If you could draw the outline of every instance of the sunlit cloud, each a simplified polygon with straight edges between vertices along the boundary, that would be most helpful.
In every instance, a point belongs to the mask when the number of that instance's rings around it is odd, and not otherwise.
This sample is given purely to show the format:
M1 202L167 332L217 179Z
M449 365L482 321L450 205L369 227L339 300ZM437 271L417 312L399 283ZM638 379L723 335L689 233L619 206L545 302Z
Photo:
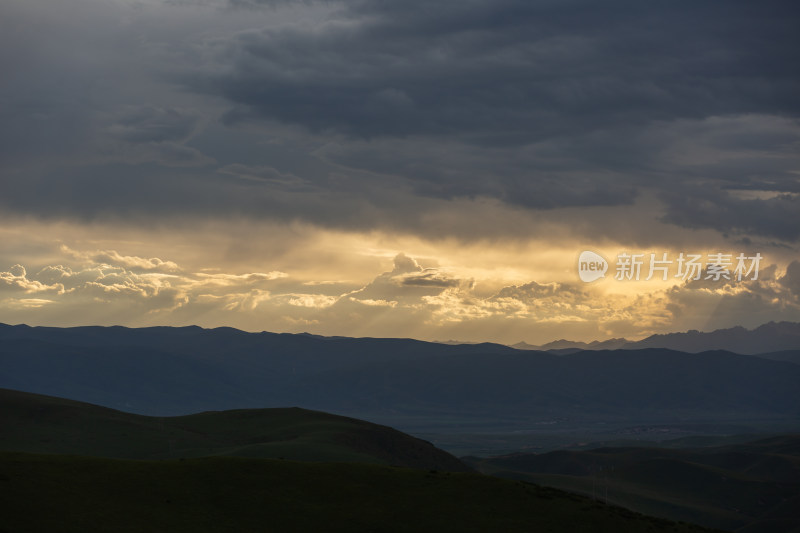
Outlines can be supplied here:
M133 256L123 256L113 250L99 250L91 252L77 252L64 245L59 248L65 255L75 260L97 264L102 264L115 265L132 269L140 269L148 271L175 272L180 270L177 264L171 261L163 261L158 258L145 258Z
M21 299L7 299L2 302L4 305L12 309L37 309L53 303L53 300L34 298L23 298Z
M320 294L288 294L283 296L288 304L294 306L318 309L330 307L335 304L338 298Z
M22 265L16 264L11 267L8 272L0 272L0 289L4 292L20 292L24 293L53 292L64 293L64 286L59 283L47 284L37 280L29 279L26 269Z
M0 291L6 296L0 303L0 321L78 325L89 317L94 323L136 325L163 324L228 325L248 330L307 331L328 335L413 336L432 340L445 337L469 341L527 342L540 343L563 337L590 340L624 336L633 338L680 329L728 327L739 324L754 326L773 319L800 319L800 262L763 264L757 280L708 280L705 270L698 280L617 281L611 276L601 282L583 283L576 276L575 253L564 253L560 260L546 253L514 280L482 266L496 260L490 255L462 267L460 248L439 248L440 255L425 254L424 261L402 252L388 258L380 247L369 247L377 257L376 272L359 283L334 281L337 271L331 268L318 279L295 276L279 268L261 272L238 272L198 263L184 265L168 257L146 258L112 249L82 250L62 244L56 246L58 263L42 266L31 272L19 263L0 273ZM566 271L558 282L546 279L559 269L547 262L558 261ZM539 271L544 273L540 279L531 279Z

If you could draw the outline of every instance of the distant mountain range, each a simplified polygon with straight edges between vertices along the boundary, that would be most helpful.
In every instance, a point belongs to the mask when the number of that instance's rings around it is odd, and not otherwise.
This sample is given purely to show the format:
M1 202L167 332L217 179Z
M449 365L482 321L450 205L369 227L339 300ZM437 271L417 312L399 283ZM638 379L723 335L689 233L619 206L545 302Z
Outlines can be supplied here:
M741 354L760 354L772 352L796 350L800 351L800 323L788 322L769 322L751 330L741 327L736 327L706 332L691 330L686 332L652 335L639 341L632 341L622 338L616 338L603 341L593 341L589 343L561 339L541 345L533 345L523 342L512 345L513 348L528 350L553 351L564 353L582 350L601 350L662 348L691 353L713 350L723 350Z
M655 422L735 421L800 423L800 365L722 351L690 354L662 348L582 351L567 355L519 350L497 344L449 345L402 339L323 338L309 335L248 333L228 328L204 329L196 327L131 329L122 327L36 328L25 326L0 326L0 387L79 400L130 412L153 415L181 415L210 410L296 406L363 418L407 430L412 426L492 428L510 419L528 426L555 421L597 424Z
M624 348L634 342L623 338L615 338L602 341L593 341L588 343L579 341L571 341L563 339L550 342L539 346L521 342L510 346L517 349L547 351L568 350L574 351L585 350L600 350L607 349L611 350Z

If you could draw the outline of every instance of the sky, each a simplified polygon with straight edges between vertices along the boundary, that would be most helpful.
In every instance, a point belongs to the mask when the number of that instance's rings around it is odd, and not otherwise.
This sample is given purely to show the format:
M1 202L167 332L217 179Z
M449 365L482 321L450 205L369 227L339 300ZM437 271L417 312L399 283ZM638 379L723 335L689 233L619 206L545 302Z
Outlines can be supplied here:
M757 325L773 320L800 321L800 9L795 1L747 1L417 0L4 0L0 6L0 322L37 325L232 326L243 330L513 343L644 337L653 333ZM607 262L605 276L587 283L580 278L579 256L589 250ZM680 256L699 256L699 277L680 275ZM624 254L643 260L640 279L625 274ZM738 255L751 267L759 253L758 267L737 280ZM655 258L669 271L647 275Z

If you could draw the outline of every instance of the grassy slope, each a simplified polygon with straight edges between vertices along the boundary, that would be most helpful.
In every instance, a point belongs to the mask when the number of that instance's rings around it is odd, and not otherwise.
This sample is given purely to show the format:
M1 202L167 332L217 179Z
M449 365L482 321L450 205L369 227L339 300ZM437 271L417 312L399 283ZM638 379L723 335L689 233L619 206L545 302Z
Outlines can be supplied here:
M459 471L469 470L459 460L428 443L390 428L350 418L296 408L236 410L165 418L140 416L69 400L0 389L0 450L83 455L137 459L154 459L224 455L322 461L351 461Z
M188 531L200 533L208 531L387 531L501 531L505 532L636 531L702 532L702 528L650 518L552 489L470 473L450 473L361 464L321 463L223 457L161 461L139 461L1 452L0 457L0 501L5 509L0 515L0 531L14 532L41 531L90 533L96 531Z
M472 461L473 466L484 472L533 482L596 496L640 512L727 529L749 527L753 530L770 531L800 531L800 521L789 503L800 499L800 436L785 436L750 443L706 449L674 450L647 448L611 448L580 452L561 451L538 455L524 454Z

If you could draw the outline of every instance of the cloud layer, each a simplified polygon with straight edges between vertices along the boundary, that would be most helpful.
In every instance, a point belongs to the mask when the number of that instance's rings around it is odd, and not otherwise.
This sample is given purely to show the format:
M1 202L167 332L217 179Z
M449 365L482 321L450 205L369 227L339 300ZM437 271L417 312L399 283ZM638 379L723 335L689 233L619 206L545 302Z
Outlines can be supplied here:
M633 286L636 282L607 281L584 285L574 275L570 282L531 281L481 292L482 280L466 277L449 268L422 265L402 252L392 259L392 267L361 285L343 282L316 283L280 271L236 273L216 271L193 271L169 260L131 256L112 250L77 251L62 245L59 252L66 264L47 265L34 271L17 264L0 273L0 322L67 325L95 324L162 325L230 325L253 331L271 330L359 336L412 336L432 340L450 338L472 341L487 340L510 343L522 340L540 343L564 337L586 340L624 336L635 338L676 329L712 329L741 324L752 327L773 319L800 320L800 292L798 283L799 261L791 262L784 271L763 264L757 280L706 280Z
M655 198L666 225L712 230L731 237L797 243L800 135L798 9L789 1L672 2L656 5L622 1L608 3L495 0L391 3L379 0L340 2L150 2L139 5L82 0L55 3L10 1L4 8L4 24L38 31L2 33L3 49L24 52L0 54L0 68L14 74L0 90L3 107L0 129L4 209L19 213L89 219L100 217L224 217L231 213L279 221L302 220L328 227L366 230L373 228L478 238L507 231L502 224L470 225L467 216L446 227L418 222L449 210L452 201L489 201L529 214L578 207L594 218L599 208L613 206L623 216L646 198ZM68 8L81 15L65 25L58 13Z
M800 229L800 11L792 0L686 2L499 0L389 2L385 0L208 0L202 1L9 0L0 9L0 260L4 321L195 324L341 334L445 336L548 341L554 336L632 336L704 323L716 326L796 316ZM772 277L750 284L605 291L573 283L555 263L580 249L623 250L737 249L766 254L774 266Z

